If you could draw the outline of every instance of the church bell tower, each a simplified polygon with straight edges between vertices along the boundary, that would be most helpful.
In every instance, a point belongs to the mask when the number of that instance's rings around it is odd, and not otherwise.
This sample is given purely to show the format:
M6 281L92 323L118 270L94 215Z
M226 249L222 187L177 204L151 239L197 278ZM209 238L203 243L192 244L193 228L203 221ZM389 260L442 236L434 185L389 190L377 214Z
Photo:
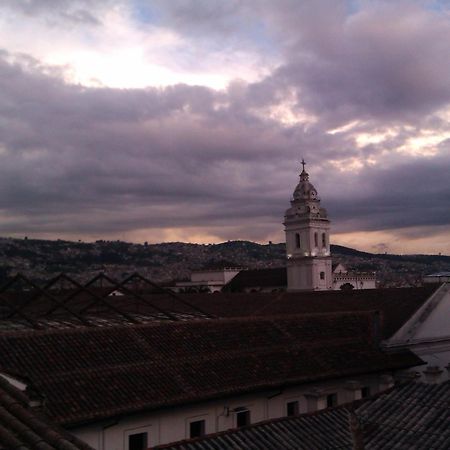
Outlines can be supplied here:
M320 201L315 188L309 181L309 175L305 170L305 163L302 159L302 169L299 182L294 191L291 206L286 212L284 221L286 237L287 265L287 291L320 290L332 289L332 264L329 239L330 223L325 209L320 206Z

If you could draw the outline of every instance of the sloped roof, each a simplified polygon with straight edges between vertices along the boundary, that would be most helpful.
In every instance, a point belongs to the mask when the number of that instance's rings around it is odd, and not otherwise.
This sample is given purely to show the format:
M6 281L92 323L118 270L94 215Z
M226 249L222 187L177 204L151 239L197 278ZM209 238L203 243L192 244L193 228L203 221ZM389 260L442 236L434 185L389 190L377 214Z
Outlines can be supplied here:
M272 288L287 287L287 274L285 266L280 268L260 269L242 270L229 282L224 286L223 290L227 292L241 292L246 289L250 289L254 287Z
M0 376L0 448L11 450L13 449L22 450L94 450L90 446L82 442L64 430L52 423L42 412L29 406L30 400L25 393L16 388L6 380Z
M376 399L372 402L362 405L357 411L361 423L363 427L367 450L386 448L406 449L422 449L445 450L450 449L450 381L435 385L420 383L412 383L404 386Z
M0 334L0 371L25 377L36 390L45 396L47 411L51 418L62 424L75 424L137 411L195 402L287 385L380 371L400 369L420 364L421 360L408 351L387 355L378 349L373 334L373 315L369 313L339 313L278 317L242 318L180 322L152 323L131 326L87 327L61 329L6 332Z
M422 287L340 291L317 291L293 293L234 293L200 294L182 294L190 303L215 316L220 317L264 316L277 315L304 314L352 311L379 311L381 315L381 330L383 338L387 338L394 334L431 295L437 289L438 285L427 285ZM168 300L162 297L152 299L156 303L168 306Z
M116 282L101 274L83 286L63 275L51 280L44 289L34 285L32 290L19 293L6 291L0 292L0 330L23 329L43 329L54 328L128 325L169 320L179 321L205 318L284 315L352 311L379 311L381 315L381 329L384 339L392 336L432 294L439 286L432 284L422 287L340 291L316 291L293 293L282 292L266 293L177 294L160 288L136 273L121 282ZM47 288L54 286L61 277L71 286L71 290L59 292ZM151 293L145 290L135 290L126 285L135 280L153 289ZM111 285L99 290L92 283L103 279ZM108 293L121 288L125 295L108 297ZM268 285L273 286L273 281L268 275L267 280ZM271 273L275 273L276 269L270 269ZM255 271L244 271L250 274Z
M352 450L353 446L352 437L349 426L349 411L343 407L337 407L326 410L295 417L271 420L237 429L217 433L204 438L192 439L170 444L155 447L155 449L178 450L227 450L234 449L271 450L275 449L284 450L325 450L329 449Z
M444 450L450 449L450 381L437 385L419 383L411 383L391 390L366 401L294 417L271 420L239 429L230 430L212 435L208 437L189 440L157 447L158 449L175 450L226 450L233 448L259 450L277 449L282 450L294 450L353 449L354 439L362 438L366 450L396 449L401 450L425 449ZM352 429L351 416L353 411L360 426Z

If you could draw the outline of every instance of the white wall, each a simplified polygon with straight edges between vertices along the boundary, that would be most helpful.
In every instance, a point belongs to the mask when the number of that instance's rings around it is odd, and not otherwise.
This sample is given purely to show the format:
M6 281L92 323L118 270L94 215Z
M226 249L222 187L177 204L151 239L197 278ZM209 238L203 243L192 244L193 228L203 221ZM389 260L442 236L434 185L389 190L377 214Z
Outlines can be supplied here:
M418 366L416 369L419 374L422 381L429 382L441 382L448 379L448 369L450 362L450 283L446 283L433 293L427 300L394 335L383 344L388 349L401 349L405 348L409 349L426 362L426 366ZM430 366L440 371L439 376L435 377L426 374L429 370Z
M342 285L348 283L352 285L354 289L376 289L376 277L371 275L367 275L354 273L333 273L333 290L340 290Z
M218 281L224 283L226 283L239 273L240 269L223 269L219 270L201 271L191 273L191 282L208 282Z
M319 383L288 388L281 390L276 389L256 394L247 395L201 403L196 405L163 409L154 412L131 415L115 420L106 421L92 425L80 427L70 430L75 435L93 447L100 450L128 450L128 435L134 433L148 432L148 447L189 438L189 421L194 420L204 419L206 423L205 431L208 434L236 427L236 416L235 409L244 407L250 411L251 423L286 416L286 405L288 401L299 400L300 413L310 412L326 407L327 394L337 393L339 404L348 402L360 398L361 394L361 387L368 386L371 390L371 394L390 387L390 377L383 377L375 375L355 378L350 381L343 380Z

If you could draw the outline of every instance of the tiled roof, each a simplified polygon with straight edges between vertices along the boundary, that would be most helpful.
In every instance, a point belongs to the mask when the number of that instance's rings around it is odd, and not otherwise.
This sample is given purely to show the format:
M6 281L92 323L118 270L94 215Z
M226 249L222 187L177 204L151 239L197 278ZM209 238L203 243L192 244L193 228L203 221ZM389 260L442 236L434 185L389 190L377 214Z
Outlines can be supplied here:
M360 421L363 426L367 450L380 450L388 448L403 450L423 449L446 450L450 449L450 381L436 385L417 383L407 385L360 407L357 411Z
M0 448L10 450L94 450L90 447L51 422L42 412L30 407L30 400L25 393L14 387L6 380L0 376Z
M323 291L292 293L235 293L201 294L184 294L185 298L191 303L213 315L220 317L264 316L275 315L306 314L332 312L355 311L379 311L381 315L381 330L383 337L387 338L394 334L431 295L439 287L433 284L422 287L340 291ZM152 300L168 308L167 300L163 297Z
M299 416L268 421L238 429L223 432L203 438L194 439L157 447L166 450L227 450L231 449L274 450L319 450L332 449L351 450L358 447L353 445L358 438L362 439L365 450L384 450L388 449L405 450L448 450L450 446L450 381L439 385L413 383L398 387L376 397L357 404L338 407Z
M382 353L376 346L373 337L373 315L369 313L348 313L275 317L243 318L181 322L151 323L130 326L90 327L0 333L0 371L26 377L34 388L45 396L47 411L51 418L62 424L73 424L137 411L193 402L287 385L414 366L422 362L408 350L395 355Z
M154 449L177 450L229 450L233 449L272 450L352 450L352 436L350 432L348 420L349 413L344 407L336 407L323 412L308 414L292 418L277 419L235 430L226 431L204 438L189 440L157 447Z
M402 288L342 291L324 291L293 293L236 293L206 294L175 294L166 290L135 274L137 281L141 282L143 287L152 289L134 291L124 282L113 284L104 274L94 278L97 282L105 278L111 285L107 288L99 289L93 286L91 281L82 286L65 276L60 276L71 289L62 292L37 287L21 293L6 291L0 293L0 333L4 330L8 332L13 329L37 329L83 327L89 326L100 327L136 324L169 320L180 321L196 319L222 317L261 316L303 314L350 311L379 311L381 315L381 331L384 338L392 336L431 295L437 286L433 285L417 288ZM106 295L114 289L121 289L126 295L110 296Z
M242 292L245 288L250 289L254 287L274 288L281 287L286 287L287 283L287 274L285 266L280 268L261 269L241 270L231 281L227 283L223 290L229 292Z

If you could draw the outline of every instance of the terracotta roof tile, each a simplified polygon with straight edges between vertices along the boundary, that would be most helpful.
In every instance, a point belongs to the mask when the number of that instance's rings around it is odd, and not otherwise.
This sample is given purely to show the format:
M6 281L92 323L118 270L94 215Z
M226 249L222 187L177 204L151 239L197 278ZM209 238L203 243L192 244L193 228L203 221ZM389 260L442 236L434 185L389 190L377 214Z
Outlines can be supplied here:
M373 337L373 313L337 313L282 317L240 318L184 322L154 323L141 325L98 328L80 328L16 332L0 335L0 371L19 374L27 378L35 389L44 395L49 415L59 423L72 424L130 412L198 401L275 387L363 373L410 367L422 362L408 351L393 355L381 353Z
M45 416L41 410L32 408L29 405L30 400L24 393L13 386L1 376L0 379L0 448L4 448L10 450L91 450L93 449L51 422L49 418Z
M438 288L434 284L422 287L414 288L400 288L342 291L323 291L292 293L231 293L209 294L183 294L189 302L218 317L232 317L285 315L340 312L349 311L379 311L381 315L382 335L386 338L394 334L431 295ZM168 307L168 300L161 296L152 300Z

